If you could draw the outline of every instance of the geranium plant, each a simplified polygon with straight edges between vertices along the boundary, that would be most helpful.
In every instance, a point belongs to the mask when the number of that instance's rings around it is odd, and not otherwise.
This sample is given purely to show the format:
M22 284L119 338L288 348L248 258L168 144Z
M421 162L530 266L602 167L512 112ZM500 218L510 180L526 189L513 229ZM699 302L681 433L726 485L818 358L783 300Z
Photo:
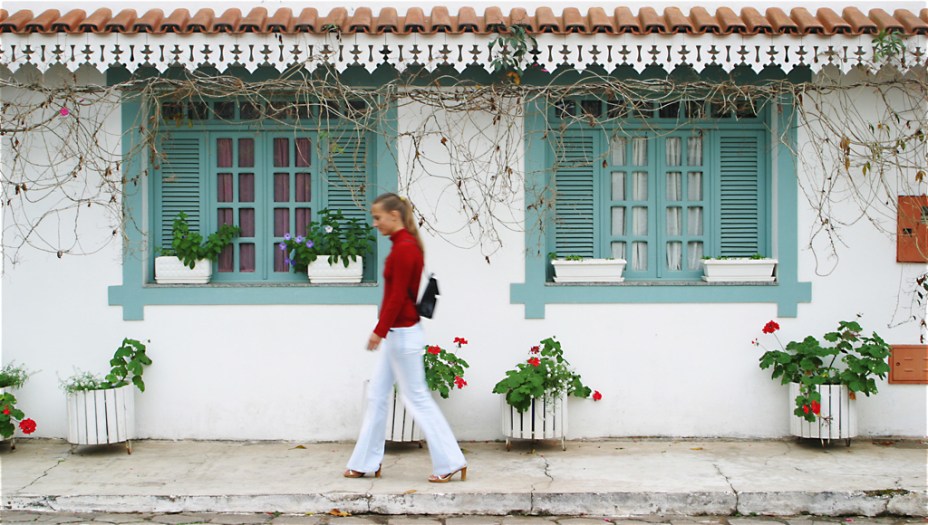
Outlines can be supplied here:
M761 369L772 368L771 378L781 380L781 384L798 383L801 391L795 400L794 415L813 423L820 414L821 406L821 395L816 387L820 385L846 385L853 400L857 392L867 396L878 392L875 378L884 379L889 371L887 360L890 353L890 346L874 332L869 336L864 335L861 325L856 321L840 321L836 330L823 335L824 343L810 335L800 341L790 341L784 348L776 333L780 328L778 322L770 321L763 327L762 332L772 336L781 348L771 350L755 339L753 344L765 350L759 361Z
M201 234L191 231L187 220L187 216L184 212L180 212L172 224L172 245L170 249L159 250L162 256L176 256L182 261L184 265L192 269L195 267L197 261L203 259L213 261L217 260L223 249L231 243L233 239L240 234L240 227L226 224L221 226L217 231L211 234L204 240Z
M15 424L18 420L18 425L21 431L25 434L30 434L34 432L36 428L36 422L29 418L25 418L24 412L16 407L17 400L10 392L0 394L0 434L5 439L12 437L15 431Z
M340 260L346 268L351 262L368 253L375 239L372 229L362 220L355 218L346 218L341 211L324 209L319 212L319 220L311 222L307 227L307 236L295 236L288 232L284 236L284 240L278 244L279 249L285 252L285 262L296 271L305 271L308 265L320 256L327 256L329 264L337 264Z
M62 386L67 393L72 393L77 391L96 390L121 387L131 383L144 393L145 385L142 377L144 367L150 365L153 361L146 355L146 345L137 340L125 338L115 352L110 362L111 371L103 378L87 372L78 372L63 382Z
M516 368L506 372L506 377L494 386L493 393L504 394L509 405L524 413L529 408L533 399L539 399L545 396L557 396L563 393L577 397L586 398L592 396L597 401L603 397L598 391L594 392L582 383L581 376L572 369L569 363L564 357L561 343L552 337L542 340L538 346L531 347L528 359L518 364Z
M468 384L464 378L465 369L470 365L463 359L454 353L435 345L427 345L425 349L424 360L426 383L431 390L439 393L441 397L447 399L454 388L462 389ZM453 342L459 350L468 342L464 337L455 337Z

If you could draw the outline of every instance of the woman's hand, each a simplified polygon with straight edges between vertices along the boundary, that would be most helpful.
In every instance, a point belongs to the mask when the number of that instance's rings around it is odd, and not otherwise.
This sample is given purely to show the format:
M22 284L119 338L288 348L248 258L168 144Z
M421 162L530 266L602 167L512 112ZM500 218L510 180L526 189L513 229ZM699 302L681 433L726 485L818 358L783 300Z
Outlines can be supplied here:
M382 340L380 336L373 332L370 336L367 346L367 351L373 351L377 349Z

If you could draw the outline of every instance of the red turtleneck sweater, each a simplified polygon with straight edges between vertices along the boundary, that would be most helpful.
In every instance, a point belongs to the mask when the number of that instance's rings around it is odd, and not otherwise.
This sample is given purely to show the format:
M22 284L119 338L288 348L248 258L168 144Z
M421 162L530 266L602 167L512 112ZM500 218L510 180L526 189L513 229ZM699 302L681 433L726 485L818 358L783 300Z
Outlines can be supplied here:
M391 234L392 248L385 262L384 275L385 284L383 301L380 310L379 321L373 332L381 337L386 337L390 328L414 326L420 319L416 307L416 303L424 261L423 254L414 236L405 229L401 229Z

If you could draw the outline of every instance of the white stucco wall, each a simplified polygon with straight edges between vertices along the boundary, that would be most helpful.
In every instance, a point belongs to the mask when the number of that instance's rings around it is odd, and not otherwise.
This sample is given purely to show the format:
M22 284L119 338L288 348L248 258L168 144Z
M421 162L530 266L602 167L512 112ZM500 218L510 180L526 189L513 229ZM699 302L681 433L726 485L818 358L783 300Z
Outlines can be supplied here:
M774 304L685 304L547 305L545 319L525 320L523 306L509 304L510 283L524 281L522 199L516 196L513 229L500 229L502 249L491 255L489 264L464 227L468 222L443 191L447 182L422 176L411 161L409 139L400 139L399 172L418 182L408 192L444 236L426 238L429 268L441 277L442 296L436 320L424 321L429 342L449 347L455 335L471 341L461 354L470 362L469 386L441 405L460 440L498 439L498 398L490 393L493 385L541 339L555 334L586 383L604 394L603 401L571 400L570 437L673 436L780 437L788 434L786 387L776 384L756 364L761 352L750 344L767 320L778 319L783 341L831 331L839 320L863 313L863 325L893 343L918 343L919 326L903 322L910 299L900 296L901 283L925 270L921 265L896 264L894 241L864 220L845 227L837 265L816 265L818 252L805 248L815 216L805 200L799 200L800 281L812 281L812 304L800 304L797 318L779 318ZM123 321L121 308L107 306L107 287L121 283L121 254L118 242L93 255L65 258L24 249L16 265L7 265L3 277L2 362L14 360L38 371L18 394L22 408L39 423L36 436L61 437L66 434L65 402L57 383L77 368L101 373L123 336L147 340L154 364L145 371L146 393L137 395L137 430L140 437L176 439L280 439L318 441L354 439L360 423L363 380L370 376L377 355L362 350L378 314L374 306L147 306L144 321ZM862 435L928 436L926 385L881 385L878 397L859 399ZM522 131L494 129L487 114L474 114L471 119L437 118L462 136L477 136L472 146L478 155L494 141ZM89 241L109 235L110 216L91 207L82 218L79 235ZM448 158L433 135L424 145L433 173L447 173ZM406 103L399 107L400 127L417 127L424 112L416 103ZM118 113L105 120L108 131L119 136ZM854 202L837 203L839 214L854 215ZM816 146L801 131L799 151ZM85 74L81 81L103 82L102 75ZM861 92L860 107L867 107L869 94ZM516 141L516 159L521 159L521 141Z

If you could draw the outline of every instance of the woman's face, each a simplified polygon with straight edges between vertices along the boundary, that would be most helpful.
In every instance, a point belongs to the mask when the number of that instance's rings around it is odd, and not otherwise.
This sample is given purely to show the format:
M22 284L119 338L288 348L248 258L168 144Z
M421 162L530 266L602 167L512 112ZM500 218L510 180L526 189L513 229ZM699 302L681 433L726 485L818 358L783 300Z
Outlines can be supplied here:
M403 228L399 210L387 211L378 203L372 206L371 212L373 219L373 225L383 236L389 236Z

